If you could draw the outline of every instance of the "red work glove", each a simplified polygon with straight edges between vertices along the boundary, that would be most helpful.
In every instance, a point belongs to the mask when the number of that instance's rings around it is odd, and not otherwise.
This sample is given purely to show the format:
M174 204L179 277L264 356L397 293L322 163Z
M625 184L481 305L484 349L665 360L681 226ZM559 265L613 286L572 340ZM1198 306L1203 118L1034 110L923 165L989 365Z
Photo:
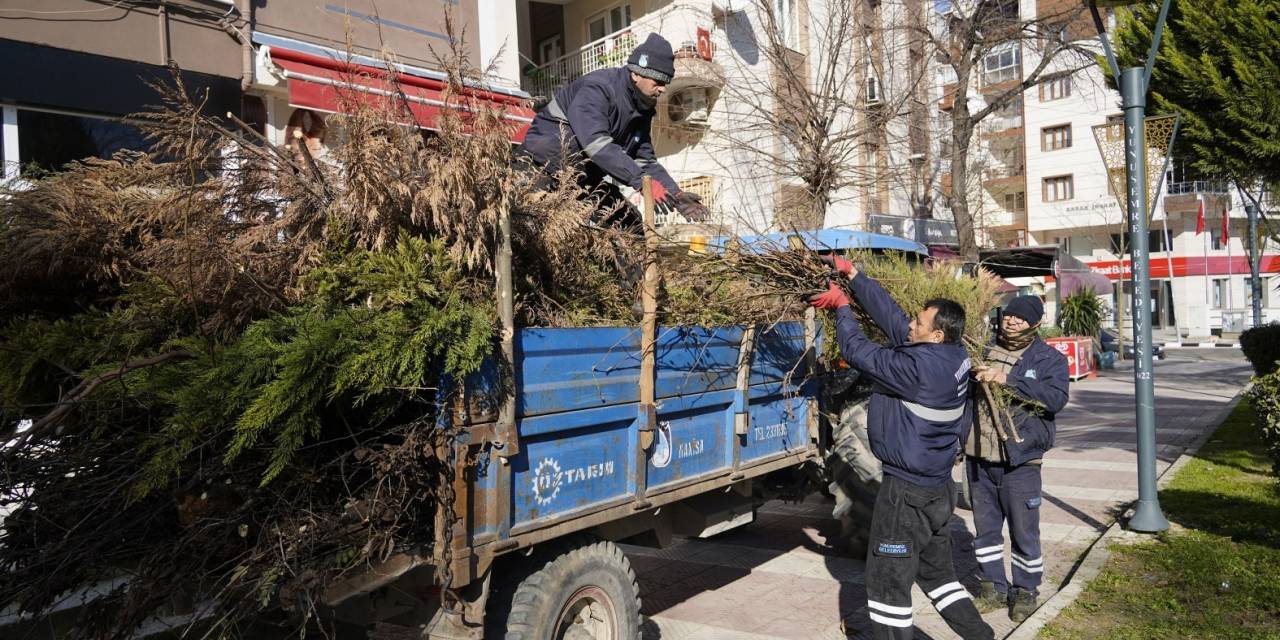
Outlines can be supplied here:
M853 273L854 267L853 263L848 259L832 254L821 256L821 259L832 266L836 270L845 276L849 276Z
M834 310L850 304L847 296L841 288L836 284L833 281L825 293L819 294L810 298L809 303L816 308L821 309Z
M655 204L660 204L665 203L670 196L670 194L664 185L659 180L651 180L651 190Z

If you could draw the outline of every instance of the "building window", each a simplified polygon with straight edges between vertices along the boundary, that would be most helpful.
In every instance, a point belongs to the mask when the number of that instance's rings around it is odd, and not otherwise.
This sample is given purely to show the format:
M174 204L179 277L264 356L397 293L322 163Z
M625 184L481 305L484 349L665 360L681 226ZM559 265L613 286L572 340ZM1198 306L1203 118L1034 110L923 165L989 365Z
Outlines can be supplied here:
M776 24L778 41L785 46L794 50L799 50L799 39L796 0L773 0L773 11Z
M1056 24L1050 24L1045 27L1045 38L1048 43L1066 44L1070 38L1069 27L1067 23L1058 23Z
M1039 86L1040 92L1040 101L1046 102L1065 98L1071 96L1071 76L1064 76L1051 80L1041 82Z
M879 146L873 143L868 143L863 145L863 151L864 161L863 174L872 198L876 199L875 192L878 186L879 176Z
M1016 192L1003 194L1003 204L1005 209L1017 213L1025 212L1026 208L1025 197L1025 192L1020 191Z
M1271 286L1271 278L1267 277L1260 277L1261 301L1261 306L1265 308L1270 306L1269 301L1269 293ZM1245 306L1251 308L1253 303L1253 291L1250 279L1246 277L1244 286L1245 296Z
M1209 227L1210 237L1212 250L1217 251L1225 250L1227 247L1227 243L1222 235L1220 226L1216 225L1210 226L1209 217L1206 213L1206 227Z
M1069 255L1077 257L1089 257L1092 252L1092 244L1090 236L1071 236L1067 237L1059 237L1056 241L1063 251Z
M1150 230L1148 238L1148 252L1161 252L1168 251L1173 245L1173 231ZM1129 234L1112 233L1110 237L1112 253L1118 256L1129 251Z
M1072 146L1072 128L1070 124L1041 128L1041 135L1042 151L1051 151L1069 148Z
M18 160L23 171L56 171L73 161L92 157L108 159L118 152L126 150L145 152L152 146L140 129L122 120L89 115L42 111L19 108L16 112Z
M1229 280L1225 278L1213 279L1212 294L1213 299L1212 302L1214 308L1224 308L1228 295L1228 288Z
M1123 234L1115 233L1110 235L1110 250L1112 254L1118 257L1126 253L1127 247L1127 237Z
M1148 252L1163 252L1171 250L1173 246L1173 230L1166 231L1160 230L1149 230L1148 247Z
M558 59L563 55L563 48L561 35L557 34L540 42L538 46L540 64L545 64Z
M983 60L983 74L982 79L984 85L996 84L1020 78L1021 51L1019 46L1015 43L1003 47L985 56Z
M267 105L262 96L250 95L242 95L241 106L241 120L255 132L265 138L268 133L269 119Z
M1056 202L1074 199L1074 192L1073 175L1060 176L1049 177L1043 178L1043 191L1042 198L1044 202Z
M1019 0L998 0L995 9L998 17L1007 21L1015 22L1020 19Z
M992 112L989 118L988 129L992 131L1004 131L1023 126L1023 99L1020 94L1015 96L1002 106Z
M586 28L588 42L594 42L631 25L631 9L629 4L623 4L595 14L588 18Z

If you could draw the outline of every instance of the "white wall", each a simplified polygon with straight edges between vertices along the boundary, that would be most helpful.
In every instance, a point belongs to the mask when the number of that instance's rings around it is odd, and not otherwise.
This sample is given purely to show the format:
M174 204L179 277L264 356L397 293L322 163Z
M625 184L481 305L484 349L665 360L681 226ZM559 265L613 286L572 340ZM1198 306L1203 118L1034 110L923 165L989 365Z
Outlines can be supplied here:
M1119 112L1117 93L1105 88L1100 69L1095 66L1072 75L1071 96L1057 100L1041 101L1039 88L1034 88L1025 93L1025 154L1027 166L1027 199L1028 227L1033 233L1045 230L1118 224L1123 221L1119 201L1108 193L1107 176L1093 133L1093 125L1105 123L1107 114ZM1060 202L1043 202L1043 178L1071 174L1074 180L1074 199ZM1070 123L1072 130L1072 144L1070 148L1048 151L1041 151L1041 128ZM1028 52L1023 66L1035 64L1034 52Z
M493 65L492 72L487 79L491 83L512 88L520 88L520 65L519 61L520 41L518 33L518 8L527 16L527 3L522 3L517 7L517 0L481 0L478 4L478 41L480 52L480 64L487 66Z

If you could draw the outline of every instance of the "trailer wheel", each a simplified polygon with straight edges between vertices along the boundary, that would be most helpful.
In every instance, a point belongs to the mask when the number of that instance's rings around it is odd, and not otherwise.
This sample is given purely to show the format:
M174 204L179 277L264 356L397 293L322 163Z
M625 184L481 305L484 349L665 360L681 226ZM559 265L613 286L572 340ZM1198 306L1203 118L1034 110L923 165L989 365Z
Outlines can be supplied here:
M864 556L869 539L870 522L882 476L881 463L871 454L867 429L867 400L863 398L846 402L836 422L832 424L831 446L826 456L825 467L829 484L827 490L836 498L832 516L841 524L840 536L852 556Z
M500 604L496 613L505 613L505 640L629 640L640 637L640 599L635 574L623 552L614 543L588 538L576 538L533 561L524 571L513 576L509 604Z

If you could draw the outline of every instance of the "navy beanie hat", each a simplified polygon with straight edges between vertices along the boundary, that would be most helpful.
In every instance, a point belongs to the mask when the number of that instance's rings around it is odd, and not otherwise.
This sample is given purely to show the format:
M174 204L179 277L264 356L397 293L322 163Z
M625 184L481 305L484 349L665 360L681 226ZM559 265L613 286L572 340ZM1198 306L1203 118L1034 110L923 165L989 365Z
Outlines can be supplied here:
M1044 311L1043 303L1037 296L1018 296L1007 304L1004 311L1004 315L1013 315L1023 319L1031 325L1036 325L1041 321Z
M626 68L632 72L665 84L670 83L674 75L674 55L670 43L657 33L651 33L646 40L633 51L628 59Z

